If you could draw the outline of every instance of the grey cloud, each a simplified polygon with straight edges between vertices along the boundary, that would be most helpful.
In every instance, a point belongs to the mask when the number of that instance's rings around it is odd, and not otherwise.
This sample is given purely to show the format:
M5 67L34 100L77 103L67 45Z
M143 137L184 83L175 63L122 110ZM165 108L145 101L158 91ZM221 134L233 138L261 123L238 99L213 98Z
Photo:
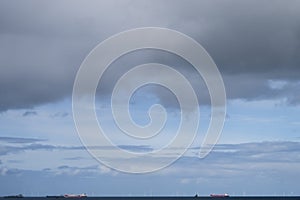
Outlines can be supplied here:
M51 191L59 194L76 188L76 191L83 190L89 194L93 194L93 191L97 191L101 188L99 195L103 195L102 190L110 191L110 194L116 194L111 188L115 187L122 188L116 193L123 195L128 193L133 187L135 192L138 187L139 191L148 191L150 185L157 194L174 194L174 188L192 194L200 188L201 194L213 191L221 191L225 190L231 194L241 194L245 191L256 196L262 194L267 195L276 192L298 191L300 151L300 142L294 142L284 141L270 142L259 142L236 144L219 144L215 146L214 151L210 153L208 157L200 159L194 155L188 155L181 158L169 167L159 171L160 172L133 176L125 173L119 173L99 165L92 165L81 167L62 164L56 167L40 170L29 170L2 168L0 166L1 177L5 191L14 191L8 189L18 187L15 183L21 180L27 183L33 182L35 187L31 187L22 194L30 194L32 188L39 188L35 191L47 195ZM189 149L189 151L198 150L198 149ZM72 182L71 187L68 183ZM50 184L54 185L54 189ZM163 187L167 185L171 187ZM158 184L153 185L154 182Z
M41 140L26 138L18 138L4 137L0 137L0 141L1 141L5 143L9 143L0 146L0 155L14 154L17 153L25 151L51 150L86 150L87 148L92 149L112 150L116 147L108 146L87 146L89 147L81 146L62 146L47 144L42 144L37 142L41 142L46 140ZM118 145L119 148L134 152L148 152L153 150L153 148L149 146L145 145ZM80 157L74 157L70 158L65 158L68 160L74 160L83 159ZM10 145L8 144L17 144L15 145Z
M280 100L288 105L299 105L300 101L299 100L299 95L296 91L300 89L299 81L283 79L286 83L282 88L273 88L270 84L270 80L274 80L266 78L263 74L250 75L248 74L241 74L237 75L227 75L223 76L224 82L226 89L227 99L241 99L249 101L254 100L260 100L267 99ZM281 79L275 80L276 81L283 81Z
M277 142L266 142L231 144L217 144L209 155L203 159L197 158L198 148L195 148L195 155L189 154L182 157L173 165L163 171L158 173L172 175L178 177L190 179L194 184L208 180L214 179L227 181L229 178L231 181L242 180L265 181L269 178L272 183L274 177L280 177L285 176L292 180L295 175L298 172L300 159L299 154L300 153L299 142L291 142L287 141ZM180 171L185 173L177 173Z
M17 153L30 150L34 151L35 150L46 150L65 149L85 149L82 147L72 147L58 146L46 144L41 144L36 142L46 141L44 140L39 140L23 138L17 138L1 137L0 139L4 142L9 143L7 144L1 145L0 150L0 155L14 154ZM10 144L16 144L14 145L8 145Z
M295 95L296 91L300 86L291 84L299 79L300 50L299 5L299 1L294 0L284 1L252 0L242 2L233 0L217 1L171 1L167 0L154 4L147 1L62 1L55 3L48 1L39 2L32 0L22 2L8 1L0 1L0 70L0 112L10 109L31 108L46 103L59 101L70 96L72 92L72 87L76 72L87 53L97 44L113 34L127 29L144 26L161 26L178 30L194 38L203 45L215 61L224 77L229 99L241 99L251 100L259 98L281 98L288 97L287 103L294 105L299 105L299 96ZM269 79L276 80L284 80L291 82L285 90L275 91L266 86ZM168 102L169 97L160 97L161 93L156 91L151 91L157 94L163 102ZM191 77L194 72L187 70L187 74ZM209 98L203 97L207 103ZM158 56L154 59L161 60Z
M200 14L190 20L195 20L195 24L199 23L204 26L203 36L197 36L197 31L194 35L204 46L212 56L223 73L238 74L236 73L259 74L263 73L268 78L299 78L299 74L292 74L293 71L299 71L299 66L300 60L298 54L300 45L299 38L300 29L298 25L299 21L299 14L297 10L299 6L299 2L295 1L289 1L284 3L281 1L272 1L272 5L269 1L250 1L242 2L241 1L227 1L208 3L201 8L207 10L205 14ZM191 13L199 8L193 7ZM182 21L187 20L182 17ZM199 3L199 7L203 4Z
M27 116L33 116L37 115L37 112L35 111L27 111L23 113L22 116L26 117Z
M13 152L18 152L19 151L18 148L9 146L1 146L0 149L0 155L6 155Z
M61 165L63 166L60 166L55 169L51 169L48 171L52 172L51 171L55 173L57 175L62 175L62 174L70 176L79 175L93 175L93 176L101 174L116 174L116 171L113 170L109 168L105 167L101 165L95 165L84 167L77 167L65 165Z
M50 145L36 144L30 144L28 145L17 145L19 146L2 145L0 148L0 155L14 154L25 151L32 150L50 150L59 149L59 147L54 146Z
M53 115L51 115L51 117L55 118L59 117L57 118L63 118L68 116L70 114L66 112L58 112Z
M66 160L81 160L85 158L78 156L76 157L70 157L64 159Z
M242 144L217 144L214 149L212 153L207 158L207 162L220 163L230 163L232 160L236 163L242 162L257 163L299 163L300 159L299 155L300 151L300 142L283 141L279 142L266 141L267 142L240 143Z
M153 148L149 147L151 146L141 145L119 145L118 147L122 149L129 150L127 151L140 152L149 152L153 151Z
M29 143L34 143L38 142L45 141L45 140L33 138L29 138L13 137L0 137L0 141L8 143L24 144Z

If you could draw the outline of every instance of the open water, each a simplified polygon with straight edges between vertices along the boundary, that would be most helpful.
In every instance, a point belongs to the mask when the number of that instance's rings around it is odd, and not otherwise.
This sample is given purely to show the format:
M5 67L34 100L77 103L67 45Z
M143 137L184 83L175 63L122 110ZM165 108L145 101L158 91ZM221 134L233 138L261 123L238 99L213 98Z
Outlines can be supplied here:
M241 196L235 196L219 198L215 198L207 196L203 197L202 196L196 197L181 197L176 196L172 197L93 197L79 198L81 199L75 198L68 198L68 200L273 200L271 199L278 200L300 200L300 196L260 196L245 196L239 197ZM58 198L52 197L54 198L38 197L34 197L14 198L8 198L0 197L0 200L67 200L64 198Z

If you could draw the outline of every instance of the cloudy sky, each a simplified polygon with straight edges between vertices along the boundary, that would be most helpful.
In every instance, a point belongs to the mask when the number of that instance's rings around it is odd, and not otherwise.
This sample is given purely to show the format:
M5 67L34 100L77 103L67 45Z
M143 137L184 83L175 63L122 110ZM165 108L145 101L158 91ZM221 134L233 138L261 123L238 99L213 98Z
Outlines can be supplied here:
M300 161L300 14L300 2L296 0L279 1L275 0L250 0L242 1L234 0L168 1L124 0L76 1L1 0L0 5L0 195L20 194L31 195L55 195L67 193L85 193L92 195L184 195L219 193L228 193L234 195L299 195ZM113 86L121 75L133 66L145 63L154 62L172 66L190 80L195 90L200 103L201 117L198 135L186 153L172 165L156 172L144 174L133 174L123 173L107 167L96 160L86 151L77 134L72 113L72 91L77 71L84 59L93 48L110 36L129 29L149 26L168 28L181 32L193 38L203 46L215 62L224 80L227 98L227 111L225 125L220 139L212 152L205 158L199 159L197 154L210 120L210 104L208 92L202 79L186 61L170 53L152 49L136 51L123 56L114 62L98 85L96 100L97 117L104 127L125 151L151 151L154 147L146 142L138 145L115 135L117 131L109 108L110 96ZM149 121L147 111L152 104L159 103L163 105L168 113L166 136L161 143L170 138L176 129L179 122L178 102L168 90L157 86L148 86L137 91L131 99L130 105L132 117L138 125L146 125Z

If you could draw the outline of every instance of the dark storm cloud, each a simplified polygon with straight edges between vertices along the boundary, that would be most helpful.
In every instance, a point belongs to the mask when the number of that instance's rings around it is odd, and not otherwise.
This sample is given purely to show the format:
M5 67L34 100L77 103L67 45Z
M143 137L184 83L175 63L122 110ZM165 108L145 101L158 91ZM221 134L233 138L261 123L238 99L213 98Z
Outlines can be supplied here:
M300 19L298 9L300 5L298 1L272 1L272 5L269 1L249 1L245 2L235 1L223 1L219 8L216 8L217 12L214 12L215 22L211 28L207 37L203 37L203 44L214 58L217 64L221 67L221 71L234 74L241 73L246 73L250 74L263 73L268 78L294 78L299 79L299 69L300 59L298 55L300 48L300 29L299 25Z
M0 1L0 8L0 112L10 109L29 108L46 103L58 101L71 96L75 75L82 61L89 51L100 42L111 35L127 29L144 26L158 26L170 28L180 31L194 38L203 45L215 61L224 77L229 99L244 99L248 100L261 99L287 98L288 103L295 105L300 103L299 96L295 91L299 90L300 62L300 15L299 10L300 2L295 0L283 1L259 0L239 1L230 0L222 1L160 1L154 4L148 1L43 1L28 0L24 1ZM281 90L272 89L268 85L268 80L284 80L289 83ZM170 102L162 96L161 101ZM194 74L194 70L186 73Z

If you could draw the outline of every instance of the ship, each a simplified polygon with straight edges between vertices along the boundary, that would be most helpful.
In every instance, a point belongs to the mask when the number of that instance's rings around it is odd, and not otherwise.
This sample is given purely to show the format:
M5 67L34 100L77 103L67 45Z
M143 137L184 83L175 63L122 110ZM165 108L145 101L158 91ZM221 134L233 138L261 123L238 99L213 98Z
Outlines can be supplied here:
M229 194L225 193L226 194L210 194L210 197L215 197L220 198L225 197L229 197Z
M25 197L21 194L18 194L18 195L4 196L4 198L21 198Z
M21 194L16 194L18 195L5 196L3 197L6 198L21 198L25 197Z
M62 195L47 195L46 198L64 198L64 196Z
M65 198L84 198L88 196L84 193L82 194L66 194L62 196Z

